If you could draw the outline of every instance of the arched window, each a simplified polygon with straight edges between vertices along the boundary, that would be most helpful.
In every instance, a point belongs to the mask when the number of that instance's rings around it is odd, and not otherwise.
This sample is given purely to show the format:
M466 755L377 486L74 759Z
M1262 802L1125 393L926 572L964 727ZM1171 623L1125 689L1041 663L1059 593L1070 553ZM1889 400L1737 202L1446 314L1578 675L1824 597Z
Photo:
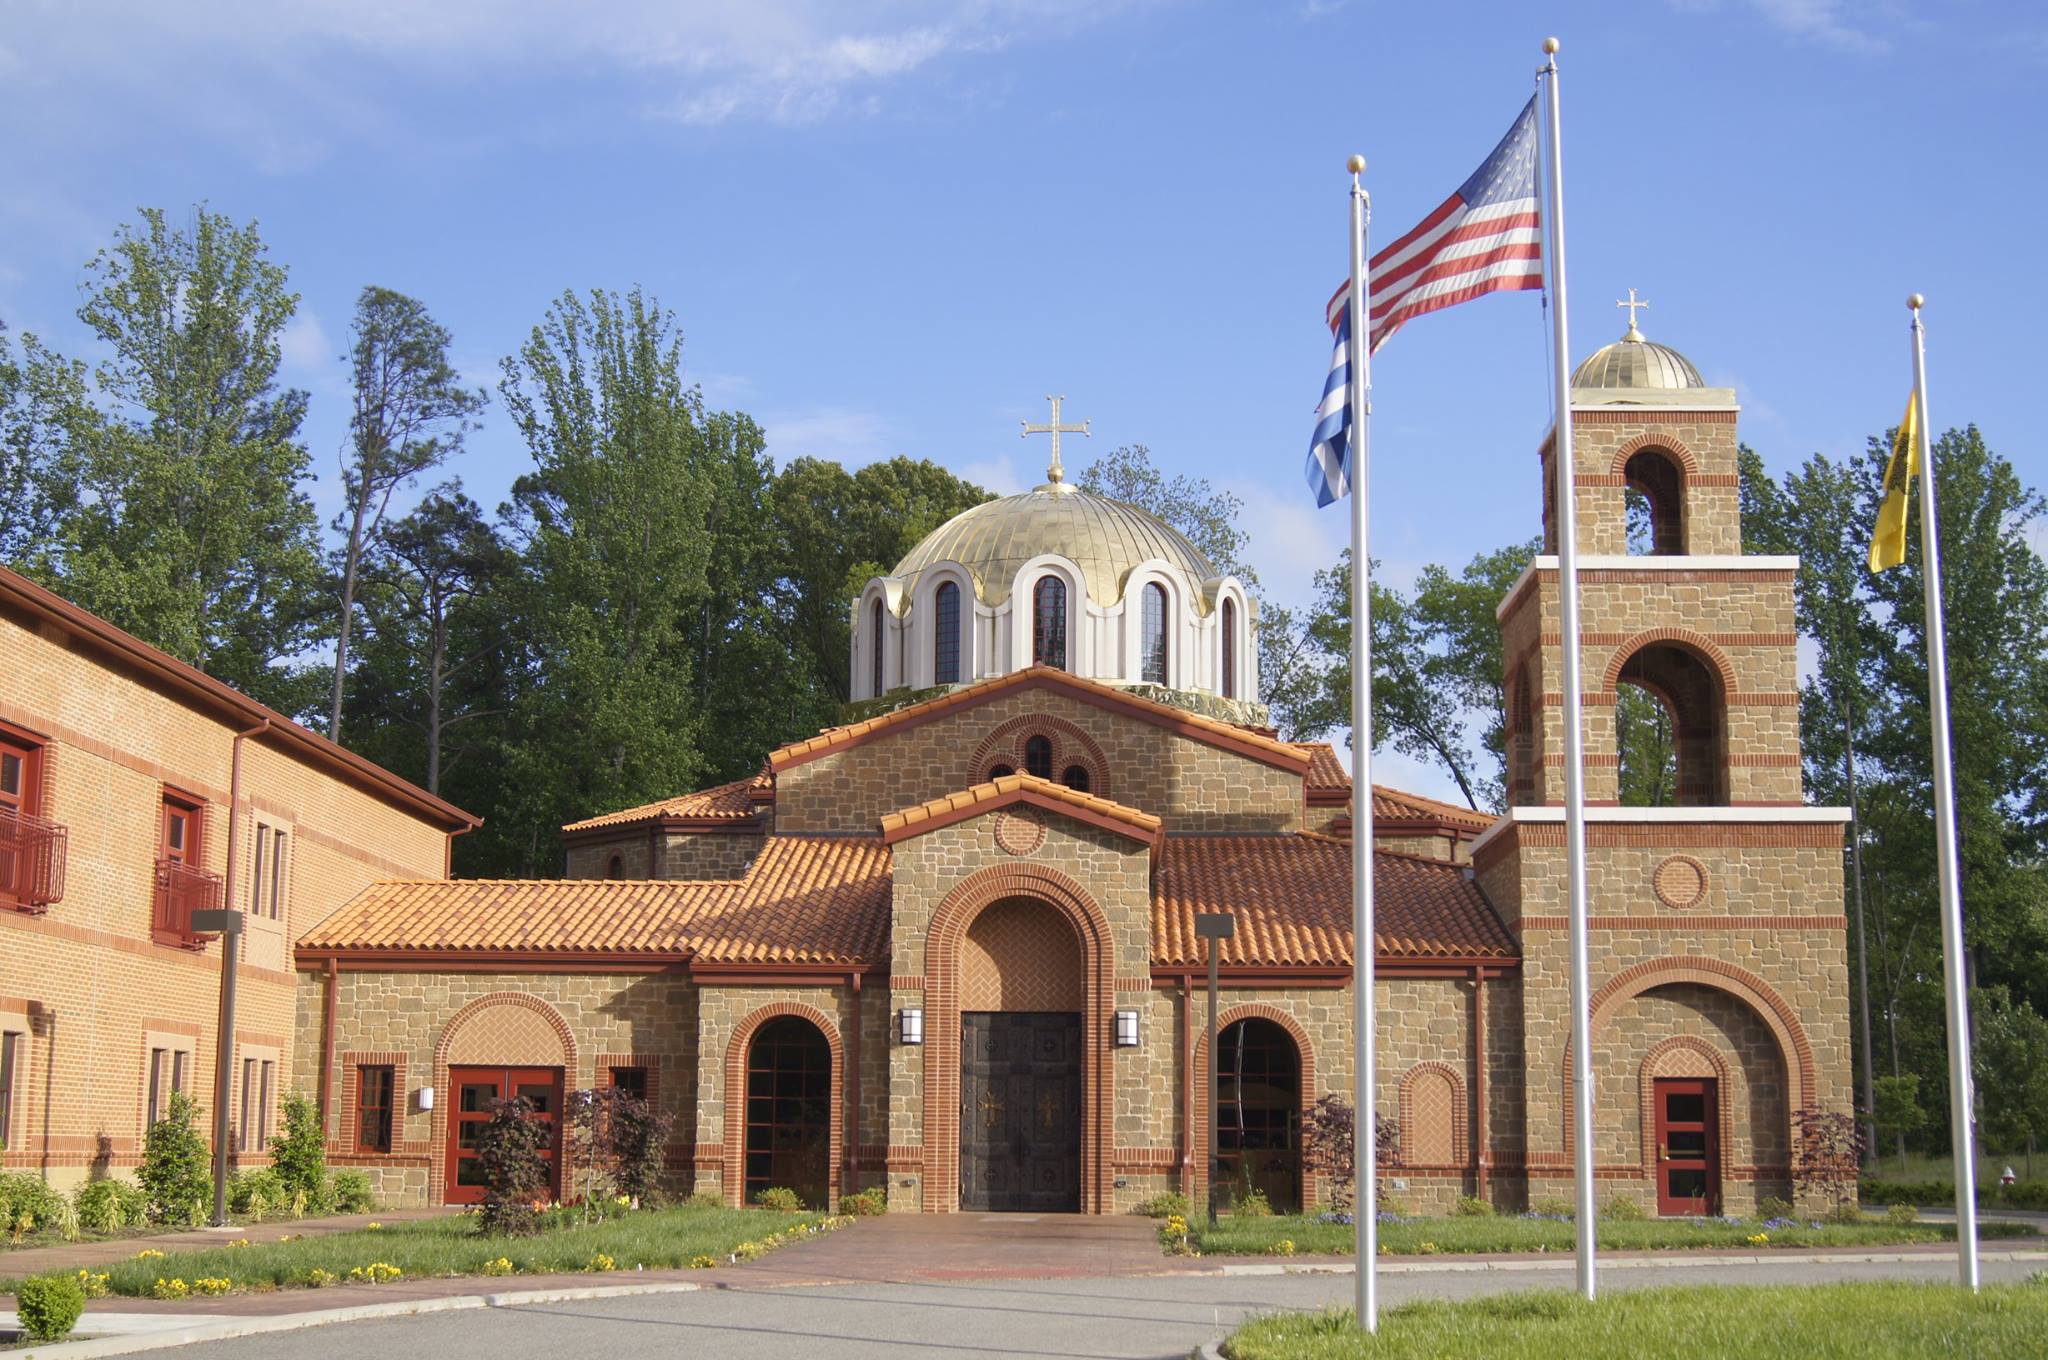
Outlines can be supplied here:
M1068 766L1063 772L1061 782L1071 789L1082 792L1090 791L1090 777L1087 769L1079 764Z
M624 878L622 857L614 853L609 859L607 866L606 878L615 880Z
M1216 1072L1218 1185L1233 1201L1254 1190L1263 1192L1274 1210L1286 1214L1300 1207L1301 1060L1294 1041L1283 1027L1269 1019L1249 1018L1228 1025L1218 1037L1218 1066Z
M1167 685L1167 597L1163 586L1156 581L1147 584L1143 592L1141 646L1141 678L1145 683Z
M1052 776L1053 749L1049 738L1042 735L1035 735L1026 740L1024 749L1025 771L1035 777L1049 780Z
M816 1026L801 1017L787 1016L765 1022L754 1034L747 1053L744 1165L744 1201L751 1204L759 1191L772 1187L791 1188L808 1208L825 1206L828 1197L831 1106L831 1053L826 1039Z
M1685 552L1682 509L1683 480L1679 466L1662 450L1647 447L1630 456L1624 467L1626 552L1637 555L1681 555Z
M1725 698L1718 670L1688 648L1668 643L1653 643L1632 654L1619 671L1614 714L1619 803L1624 806L1718 806L1728 804Z
M1236 698L1236 608L1233 599L1224 598L1221 611L1221 647L1220 694L1226 698Z
M949 580L939 584L934 596L934 684L956 684L960 678L960 592L957 583Z
M871 681L870 697L880 696L883 691L884 670L883 659L883 631L884 607L879 596L872 604L870 625Z
M991 781L1006 777L1015 773L1014 767L1005 763L999 763L991 767L988 777Z
M1048 575L1040 579L1035 586L1033 600L1033 662L1065 669L1068 664L1066 583L1059 577Z

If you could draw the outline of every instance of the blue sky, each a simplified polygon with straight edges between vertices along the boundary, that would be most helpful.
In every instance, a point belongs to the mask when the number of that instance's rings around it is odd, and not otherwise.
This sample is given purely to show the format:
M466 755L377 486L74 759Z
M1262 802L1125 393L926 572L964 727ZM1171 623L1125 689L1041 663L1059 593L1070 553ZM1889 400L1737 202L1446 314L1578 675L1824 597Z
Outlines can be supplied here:
M710 400L760 418L776 458L925 456L1006 492L1038 481L1045 443L1016 433L1053 390L1096 430L1069 461L1131 441L1244 497L1255 562L1273 595L1293 602L1344 541L1342 510L1315 512L1299 473L1329 347L1319 311L1344 269L1346 154L1367 154L1381 240L1405 230L1472 171L1530 93L1542 35L1561 36L1574 355L1619 335L1613 300L1635 286L1652 302L1641 325L1741 394L1744 436L1779 470L1816 450L1845 453L1896 418L1908 386L1905 294L1929 295L1930 406L1939 425L1974 419L2032 483L2048 481L2038 339L2048 284L2032 269L2048 116L2048 10L1985 0L1644 0L1613 4L1149 3L1114 0L621 0L586 8L526 0L318 0L177 5L8 0L0 25L0 319L89 354L74 312L85 262L137 205L210 205L260 225L304 300L288 344L287 379L313 392L310 438L329 498L346 403L340 355L355 292L369 282L419 295L455 334L459 362L484 383L563 288L645 286L681 316L688 364ZM1535 441L1547 418L1543 320L1534 294L1493 297L1412 323L1376 359L1374 549L1396 581L1535 531ZM525 456L495 407L459 471L477 498L495 503Z

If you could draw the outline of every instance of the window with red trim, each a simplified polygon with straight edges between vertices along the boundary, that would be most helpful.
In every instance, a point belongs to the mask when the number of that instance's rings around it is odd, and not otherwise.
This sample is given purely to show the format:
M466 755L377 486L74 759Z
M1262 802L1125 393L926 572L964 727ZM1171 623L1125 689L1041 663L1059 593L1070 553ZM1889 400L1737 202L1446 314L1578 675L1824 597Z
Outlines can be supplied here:
M388 1154L392 1143L395 1072L393 1065L363 1065L358 1068L357 1103L357 1151Z
M0 905L38 912L63 898L67 836L64 828L41 818L45 754L42 744L29 734L0 726Z

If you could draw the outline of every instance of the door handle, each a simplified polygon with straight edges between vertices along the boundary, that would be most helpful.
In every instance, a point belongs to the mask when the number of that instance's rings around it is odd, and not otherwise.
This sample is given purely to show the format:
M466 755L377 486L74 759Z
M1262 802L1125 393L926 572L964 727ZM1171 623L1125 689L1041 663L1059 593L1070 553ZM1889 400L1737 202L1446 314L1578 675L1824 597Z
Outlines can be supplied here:
M1660 1161L1670 1161L1670 1156L1667 1144L1661 1143L1658 1146L1658 1157Z

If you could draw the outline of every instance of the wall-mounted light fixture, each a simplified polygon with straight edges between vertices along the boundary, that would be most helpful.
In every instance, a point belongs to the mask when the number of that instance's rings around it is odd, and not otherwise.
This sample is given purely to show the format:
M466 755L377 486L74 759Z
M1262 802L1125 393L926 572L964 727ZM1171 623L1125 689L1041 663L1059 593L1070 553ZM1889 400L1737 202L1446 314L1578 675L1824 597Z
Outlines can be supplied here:
M1114 1046L1120 1048L1133 1048L1139 1046L1139 1012L1134 1010L1116 1010L1114 1017Z
M921 1045L923 1041L923 1014L921 1008L902 1008L899 1013L899 1032L900 1042L905 1045Z
M420 1112L431 1112L435 1106L435 1089L431 1085L417 1089L416 1098L417 1107Z

